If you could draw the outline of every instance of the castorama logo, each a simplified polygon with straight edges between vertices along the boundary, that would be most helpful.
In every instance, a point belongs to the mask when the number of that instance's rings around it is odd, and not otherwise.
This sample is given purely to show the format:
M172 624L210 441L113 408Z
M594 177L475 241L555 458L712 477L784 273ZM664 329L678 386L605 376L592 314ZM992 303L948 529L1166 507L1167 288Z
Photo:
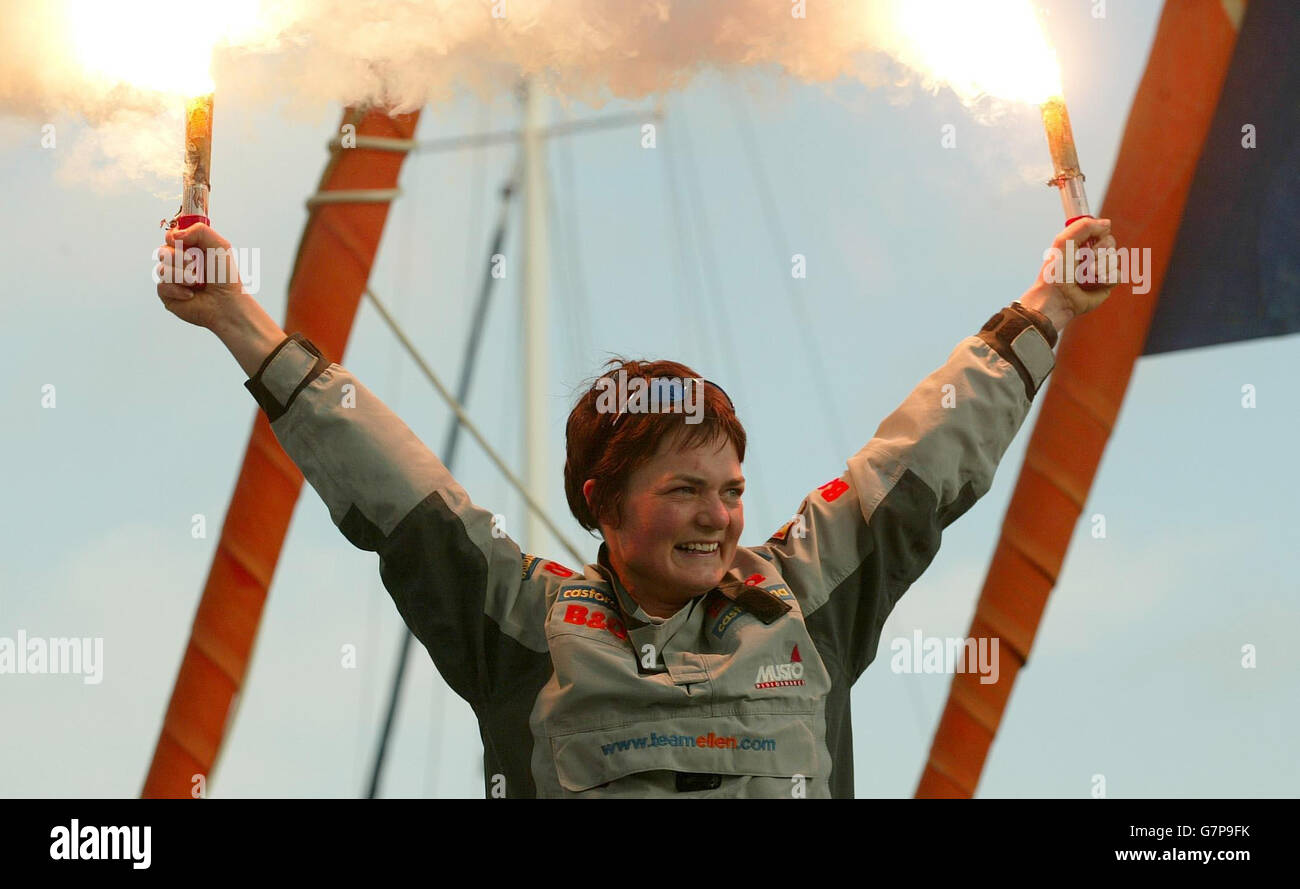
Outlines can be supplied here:
M756 678L755 687L760 689L790 686L800 686L804 684L803 676L804 670L796 644L792 650L789 663L771 664L760 667Z

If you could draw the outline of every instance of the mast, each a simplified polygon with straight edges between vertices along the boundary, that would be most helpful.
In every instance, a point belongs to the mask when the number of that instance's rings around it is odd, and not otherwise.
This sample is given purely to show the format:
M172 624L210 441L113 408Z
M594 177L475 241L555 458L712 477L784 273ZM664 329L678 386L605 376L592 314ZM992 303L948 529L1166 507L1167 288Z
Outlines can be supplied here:
M543 97L534 80L524 79L521 87L524 123L522 143L523 149L524 264L522 296L523 351L521 388L524 405L525 486L536 502L545 504L550 470L547 445L547 402L549 357L547 345L548 325L548 255L546 151ZM525 548L532 553L545 552L550 545L540 518L529 509L523 539Z

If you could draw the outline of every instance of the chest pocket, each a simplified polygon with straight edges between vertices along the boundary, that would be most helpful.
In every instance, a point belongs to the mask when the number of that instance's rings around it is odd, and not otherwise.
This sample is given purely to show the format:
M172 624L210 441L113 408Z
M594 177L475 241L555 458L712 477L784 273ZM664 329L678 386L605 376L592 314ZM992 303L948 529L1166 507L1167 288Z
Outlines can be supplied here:
M546 630L555 672L534 707L535 755L551 762L537 768L554 769L555 782L566 792L578 793L613 784L607 791L617 796L619 779L655 772L699 773L787 780L797 776L826 779L831 769L818 704L831 685L798 613L779 592L757 590L741 605L728 596L722 610L734 607L743 615L730 622L722 639L710 634L718 615L699 607L657 655L659 669L648 673L640 667L642 627L628 632L605 603L606 590L565 589L550 613ZM809 671L797 681L779 679L765 685L762 670L801 662L800 646ZM629 794L646 783L640 779L627 782Z
M695 684L708 681L711 677L706 656L692 652L667 652L664 657L666 669L674 685L678 686Z
M655 770L784 778L802 775L807 778L825 778L830 774L829 762L824 760L808 718L764 716L743 718L693 718L637 723L609 730L576 733L550 739L559 784L566 790L579 793L633 774Z

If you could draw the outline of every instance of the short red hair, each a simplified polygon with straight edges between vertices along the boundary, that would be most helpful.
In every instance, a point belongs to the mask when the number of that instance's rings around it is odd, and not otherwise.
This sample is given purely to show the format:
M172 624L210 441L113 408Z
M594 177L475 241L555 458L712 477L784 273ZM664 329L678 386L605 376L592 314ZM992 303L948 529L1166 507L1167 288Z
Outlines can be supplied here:
M716 384L704 386L704 417L697 423L686 423L686 413L665 411L616 414L598 411L597 399L607 387L600 379L616 379L622 370L628 380L638 377L646 380L672 378L683 380L702 378L694 370L678 362L628 360L615 357L605 364L612 369L592 380L589 388L579 399L570 413L566 426L565 494L571 511L581 526L590 532L599 530L600 520L617 528L621 521L623 500L628 480L634 470L656 453L662 442L671 433L682 433L678 446L689 448L717 442L719 449L729 441L735 446L739 462L745 460L746 434L727 395ZM590 506L582 491L586 479L595 479Z

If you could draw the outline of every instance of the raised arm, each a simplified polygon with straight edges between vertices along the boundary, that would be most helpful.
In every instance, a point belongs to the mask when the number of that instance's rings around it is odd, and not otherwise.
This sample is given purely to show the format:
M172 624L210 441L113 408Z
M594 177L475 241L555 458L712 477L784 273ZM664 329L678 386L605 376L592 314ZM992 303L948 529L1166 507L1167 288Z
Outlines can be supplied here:
M939 368L926 377L880 425L872 439L847 461L847 471L807 495L794 519L754 551L777 564L800 603L819 649L833 653L840 687L853 683L874 658L883 623L898 600L931 563L940 545L942 532L990 489L997 466L1030 409L1032 400L1055 365L1054 349L1060 328L1104 302L1111 288L1088 291L1043 279L1047 264L1021 299L997 313L977 333L962 340ZM1080 220L1056 237L1057 248L1068 238L1097 238L1101 247L1114 246L1107 220Z
M241 287L232 263L228 285L211 284L198 291L172 283L159 283L158 294L168 309L186 321L212 329L251 378L244 384L265 412L278 441L328 507L333 522L354 546L380 554L380 576L408 626L427 649L448 684L478 710L501 705L499 689L544 682L549 672L549 654L542 630L547 583L559 581L566 568L524 556L488 511L476 506L442 463L384 403L339 364L330 362L300 333L289 337ZM183 239L186 247L226 248L230 245L205 226L197 226L169 238L159 257L168 263L172 241Z

